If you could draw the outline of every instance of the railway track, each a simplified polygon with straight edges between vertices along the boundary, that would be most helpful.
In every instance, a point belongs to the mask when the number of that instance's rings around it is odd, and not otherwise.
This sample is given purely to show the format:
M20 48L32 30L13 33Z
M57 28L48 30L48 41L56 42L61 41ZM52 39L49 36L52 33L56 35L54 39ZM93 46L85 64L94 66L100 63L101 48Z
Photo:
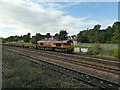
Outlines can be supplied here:
M61 64L54 62L52 62L48 60L45 58L41 58L37 56L37 57L33 55L32 54L34 53L29 54L31 53L29 53L25 51L21 51L9 49L9 51L16 53L22 56L23 57L28 59L29 60L30 60L35 63L44 65L45 66L61 73L66 74L72 76L72 77L77 79L78 80L84 81L85 82L89 84L99 88L101 89L108 90L112 88L116 90L120 90L120 85L117 83L106 80L95 76L89 75L85 73L80 72L72 68L69 68Z
M5 72L5 68L6 67L2 66L2 73L5 78L9 79L9 75Z
M43 51L42 49L42 52L46 52L50 54L61 55L67 57L68 57L76 59L81 58L79 59L89 61L96 62L106 64L117 66L120 65L120 61L111 59L102 58L88 55L81 55L69 54L65 53L67 54L54 52L47 51Z
M103 71L110 73L116 74L120 75L120 71L118 67L114 68L110 66L111 67L104 66L106 65L102 66L101 64L97 64L93 62L88 62L81 60L74 59L71 57L72 58L68 57L63 56L65 55L61 56L60 56L56 54L52 55L54 54L45 53L36 51L32 51L27 49L28 50L21 48L16 48L16 50L26 51L28 53L35 56L36 57L40 55L44 56L42 57L47 57L45 58L49 60L49 58L52 59L54 59L54 61L61 61L74 64L77 65L83 66L86 67L95 69ZM34 54L31 54L32 53Z
M110 65L111 68L111 64L113 66L117 66L117 68L120 64L120 61L118 60L116 60L104 58L94 56L86 55L77 55L73 54L61 53L53 52L49 51L41 50L36 49L28 48L31 49L31 50L36 52L37 50L38 52L42 51L42 54L44 52L45 53L53 55L53 54L58 56L62 56L72 58L81 60L93 62L97 62L97 63ZM27 49L29 49L27 48L25 48Z

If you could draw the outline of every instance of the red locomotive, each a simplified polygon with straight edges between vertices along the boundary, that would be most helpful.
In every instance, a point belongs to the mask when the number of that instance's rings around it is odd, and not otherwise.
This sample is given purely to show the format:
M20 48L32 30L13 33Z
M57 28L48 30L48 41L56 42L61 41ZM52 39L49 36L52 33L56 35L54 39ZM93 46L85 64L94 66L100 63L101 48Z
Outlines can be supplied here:
M64 41L38 41L37 48L38 48L46 50L56 51L61 52L70 52L68 53L73 52L73 46L72 48L73 42L72 40L66 40Z

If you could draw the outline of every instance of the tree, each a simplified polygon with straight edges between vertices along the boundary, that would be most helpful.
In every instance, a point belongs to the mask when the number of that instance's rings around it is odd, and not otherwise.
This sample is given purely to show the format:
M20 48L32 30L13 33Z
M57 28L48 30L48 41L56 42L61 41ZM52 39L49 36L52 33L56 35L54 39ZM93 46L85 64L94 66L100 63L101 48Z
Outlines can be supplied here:
M46 36L48 40L51 36L50 33L47 33Z
M95 25L93 29L101 30L100 29L101 25L97 24L98 25Z
M105 43L106 42L105 39L105 30L99 30L99 32L97 38L97 42L100 43Z
M87 43L104 43L105 41L105 30L100 30L101 25L97 24L98 25L95 25L93 29L88 29L87 27L87 30L81 31L80 32L77 36L77 40L78 42Z
M59 40L59 35L57 33L54 35L54 39Z
M3 44L4 43L7 41L2 37L1 36L0 41L1 39Z
M115 43L120 44L120 22L118 21L114 23L112 27L113 31L113 37L111 39L111 43Z
M32 36L31 43L36 44L38 43L36 42L42 39L42 35L40 33L36 33L36 35L34 36Z
M12 36L5 38L4 39L5 43L6 41L9 42L15 42L19 40L19 36L15 35L17 36Z
M98 30L96 29L91 29L85 34L88 35L89 41L91 43L96 43L97 41Z
M85 31L80 31L80 32L77 36L77 41L83 43L89 43L89 39L87 35L86 36L87 30L83 30Z
M31 37L30 39L30 37L31 33L27 33L29 34L23 36L24 43L25 42L30 42Z
M83 43L89 43L89 41L88 36L83 35L82 37L81 35L80 42Z
M92 30L94 35L94 43L98 43L99 42L100 32L101 34L100 29L101 25L97 24L97 26L96 24Z
M106 29L105 36L105 43L111 43L112 39L114 35L114 29L110 26L109 25Z
M67 36L68 34L66 30L61 30L59 33L59 38L57 39L62 40L67 40L69 38Z

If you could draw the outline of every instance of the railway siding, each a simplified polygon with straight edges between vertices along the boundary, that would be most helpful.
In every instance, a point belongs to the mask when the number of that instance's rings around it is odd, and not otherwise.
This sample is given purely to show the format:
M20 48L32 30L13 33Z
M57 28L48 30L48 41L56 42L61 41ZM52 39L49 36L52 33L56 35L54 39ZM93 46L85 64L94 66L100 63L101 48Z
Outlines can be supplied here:
M53 58L57 60L68 62L74 64L83 66L88 65L86 66L93 68L91 67L95 68L93 67L99 67L95 69L98 69L100 70L101 68L105 69L109 69L111 72L118 71L118 74L120 70L119 70L118 66L119 62L112 61L108 61L103 59L92 58L83 56L78 56L76 57L72 55L71 56L69 55L64 54L60 53L58 53L44 52L45 51L40 52L32 50L20 49L23 50L29 53L34 53L34 56L35 54L37 58L37 55L41 55L47 58L47 56L49 61L49 58ZM87 58L89 59L86 59Z
M43 62L36 64L30 61L31 58L27 59L25 56L25 58L21 58L24 57L16 53L10 52L9 51L4 49L3 52L3 69L5 70L1 71L5 73L4 75L3 73L3 89L10 88L43 88L41 87L46 88L93 88L93 87L81 81L79 81L71 77L61 73L56 72L48 68L43 66L44 64ZM10 71L12 70L13 72ZM10 76L11 75L13 76Z
M113 88L120 89L120 85L116 83L103 79L93 76L83 73L79 72L75 70L73 70L69 68L67 68L64 66L59 65L56 63L51 62L47 60L42 60L39 58L33 57L24 53L19 53L21 52L11 50L11 51L22 55L23 56L28 57L34 59L32 61L37 63L42 62L47 66L50 68L52 68L56 70L56 68L58 72L60 69L60 73L61 72L65 71L63 72L73 76L75 78L79 78L79 79L84 81L85 79L85 82L95 85L96 87L105 88L103 89ZM95 81L90 81L93 80L94 80L95 78ZM36 61L37 60L39 61Z
M112 64L110 69L108 66L108 68L100 66L101 67L96 66L96 63L95 66L93 62L93 64L87 63L86 64L87 60L84 64L83 62L78 63L74 61L76 60L71 60L70 58L70 61L67 57L65 58L60 58L63 57L65 57L63 55L66 55L67 54L60 53L51 52L38 50L37 49L21 48L9 47L5 47L8 49L10 49L15 50L19 52L20 51L22 51L22 53L27 54L29 54L29 56L33 56L37 58L41 58L49 61L59 63L66 66L73 68L75 68L77 70L83 71L83 72L98 76L103 78L108 79L112 81L118 82L119 76L120 75L116 73L119 73L119 68L118 71L113 69ZM51 56L54 54L55 54L55 57ZM58 56L61 56L62 57L57 58L59 57ZM108 64L104 65L107 66L107 65ZM50 55L48 54L51 53ZM44 55L43 53L44 51ZM81 59L79 60L81 61ZM62 54L64 54L62 55L61 54Z

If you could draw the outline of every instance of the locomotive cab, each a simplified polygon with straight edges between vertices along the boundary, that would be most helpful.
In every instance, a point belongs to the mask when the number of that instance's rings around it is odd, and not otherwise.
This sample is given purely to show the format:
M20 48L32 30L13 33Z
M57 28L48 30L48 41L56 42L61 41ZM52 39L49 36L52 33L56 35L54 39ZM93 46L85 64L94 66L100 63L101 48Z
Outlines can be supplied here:
M70 41L67 41L67 45L73 45L73 41L72 40L68 40Z

